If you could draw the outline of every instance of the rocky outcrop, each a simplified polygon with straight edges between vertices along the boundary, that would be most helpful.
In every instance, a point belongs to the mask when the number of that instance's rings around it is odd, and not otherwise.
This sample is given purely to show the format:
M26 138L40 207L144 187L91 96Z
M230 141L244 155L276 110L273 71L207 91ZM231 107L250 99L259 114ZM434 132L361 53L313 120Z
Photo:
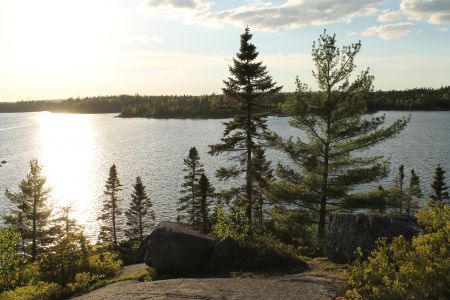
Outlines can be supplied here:
M151 267L155 268L159 272L169 274L180 274L197 272L207 267L208 262L215 244L215 240L207 236L192 230L176 223L163 222L156 228L152 232L147 239L147 249L145 257L145 263Z
M327 238L325 248L325 255L332 261L340 263L345 263L353 260L357 257L355 251L359 246L362 250L366 257L375 247L376 240L381 237L385 237L389 240L396 236L402 235L406 238L409 239L418 234L419 230L415 217L403 215L370 214L364 213L336 213L331 215L329 221Z

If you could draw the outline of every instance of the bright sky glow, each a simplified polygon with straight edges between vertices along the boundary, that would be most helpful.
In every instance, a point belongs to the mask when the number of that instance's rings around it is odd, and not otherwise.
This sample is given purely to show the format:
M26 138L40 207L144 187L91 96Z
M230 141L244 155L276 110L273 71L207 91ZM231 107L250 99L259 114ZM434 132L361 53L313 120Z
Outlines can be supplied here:
M227 66L239 46L239 35L247 24L254 34L254 41L275 80L284 86L284 91L293 91L295 75L299 77L312 86L310 50L312 43L324 29L336 34L340 46L361 40L363 47L356 64L362 68L369 67L376 78L375 89L400 89L424 86L437 87L450 84L450 1L446 0L250 0L243 1L226 0L0 0L0 101L10 101L40 99L62 99L71 97L119 94L192 94L221 93L222 81L228 74Z

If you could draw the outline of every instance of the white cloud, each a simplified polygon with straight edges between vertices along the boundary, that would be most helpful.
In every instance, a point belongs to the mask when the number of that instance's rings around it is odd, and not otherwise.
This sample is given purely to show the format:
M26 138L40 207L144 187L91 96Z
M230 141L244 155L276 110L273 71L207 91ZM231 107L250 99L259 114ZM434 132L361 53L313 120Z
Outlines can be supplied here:
M388 22L396 20L400 18L401 16L400 12L398 11L388 11L390 10L386 11L381 15L377 17L379 18L377 20L380 22Z
M373 6L385 0L351 0L347 1L331 0L288 0L281 4L276 4L272 2L251 1L247 4L238 6L227 10L212 10L212 2L199 0L151 0L148 5L154 9L158 9L163 12L172 17L183 18L184 21L194 22L205 25L221 26L228 24L240 27L248 25L253 28L270 31L275 31L281 29L288 29L299 28L308 25L319 25L345 22L349 23L356 17L372 15L377 14L377 9Z
M444 27L440 27L435 29L438 31L441 32L448 32L448 28Z
M137 44L138 45L159 44L163 43L163 39L159 36L154 36L134 35L125 35L123 36L119 36L112 38L112 41L118 44L127 45L133 45Z
M431 23L435 24L448 23L450 22L450 1L448 0L401 0L400 7L401 11L406 15L415 20L426 20Z
M409 34L412 30L414 24L408 23L399 23L395 24L390 24L378 26L374 26L369 28L361 34L364 36L372 36L376 35L382 39L389 40L398 39Z

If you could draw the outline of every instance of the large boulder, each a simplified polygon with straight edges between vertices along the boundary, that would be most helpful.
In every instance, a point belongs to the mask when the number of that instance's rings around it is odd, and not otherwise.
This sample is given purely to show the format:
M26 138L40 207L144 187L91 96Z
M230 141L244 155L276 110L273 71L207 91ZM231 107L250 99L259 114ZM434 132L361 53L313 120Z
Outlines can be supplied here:
M167 274L179 274L194 273L206 268L213 249L215 244L215 240L207 236L192 230L176 223L163 222L156 228L152 232L147 239L147 252L145 258L145 263L159 272Z
M381 237L385 237L389 240L396 236L403 235L406 239L410 239L419 233L419 230L416 218L412 216L402 215L371 214L367 213L336 213L331 215L329 221L327 238L325 248L325 255L332 261L339 263L345 263L353 260L357 257L356 252L357 246L361 248L364 256L367 256L375 247L376 240Z

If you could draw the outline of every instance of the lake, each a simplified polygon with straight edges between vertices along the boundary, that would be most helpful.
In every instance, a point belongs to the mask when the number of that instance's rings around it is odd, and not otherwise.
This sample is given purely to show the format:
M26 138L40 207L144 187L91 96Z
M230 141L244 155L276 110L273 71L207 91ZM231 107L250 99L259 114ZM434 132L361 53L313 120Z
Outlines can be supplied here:
M36 157L43 167L49 186L53 188L52 199L56 207L70 205L74 208L73 215L85 228L86 233L92 237L98 232L97 215L102 206L104 184L110 167L115 162L122 183L124 187L121 193L123 207L126 208L136 176L141 176L153 203L158 220L173 220L176 216L176 205L183 178L182 163L191 146L196 146L208 176L215 185L219 184L214 177L214 172L218 167L227 163L226 156L212 157L207 154L208 145L219 142L222 135L224 120L210 119L206 120L176 119L128 119L114 118L115 114L88 115L80 114L54 114L46 112L34 113L0 114L0 159L8 162L0 167L0 214L7 213L12 207L4 195L4 190L17 191L17 186L29 171L29 160ZM414 168L420 177L424 194L428 196L434 168L440 163L450 174L450 112L412 112L412 119L406 130L397 137L370 150L371 154L381 155L391 160L391 176L374 185L392 186L394 181L398 165L404 163L408 181L410 168ZM288 118L271 117L268 122L269 128L283 136L298 135L298 131L288 126ZM281 162L289 163L284 154L274 151L269 151L268 156L274 163ZM410 112L386 112L387 125L400 117L408 115Z

